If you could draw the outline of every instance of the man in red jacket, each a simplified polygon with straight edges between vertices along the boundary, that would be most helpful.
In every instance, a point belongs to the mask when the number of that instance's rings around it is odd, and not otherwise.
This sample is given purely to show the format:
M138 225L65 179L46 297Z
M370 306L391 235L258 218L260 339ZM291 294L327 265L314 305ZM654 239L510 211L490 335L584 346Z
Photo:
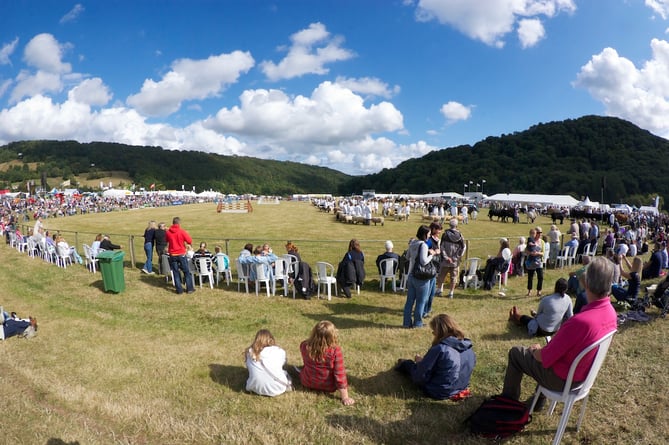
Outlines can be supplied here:
M169 261L177 294L182 294L183 292L181 271L183 272L186 285L186 290L189 294L195 292L192 277L189 268L189 261L186 255L188 247L192 244L192 239L188 232L180 227L180 217L175 217L171 226L166 232L166 239L168 246Z

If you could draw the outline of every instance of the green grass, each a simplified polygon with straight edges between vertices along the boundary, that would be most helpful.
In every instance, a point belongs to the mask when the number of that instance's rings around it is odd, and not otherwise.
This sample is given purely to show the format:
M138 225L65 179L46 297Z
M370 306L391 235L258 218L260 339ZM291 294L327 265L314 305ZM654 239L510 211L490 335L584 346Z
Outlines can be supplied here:
M463 422L485 396L500 393L508 348L535 342L507 322L509 307L517 304L525 314L539 303L536 298L524 298L526 281L511 277L504 299L485 291L457 290L454 299L436 298L433 311L452 314L475 344L478 362L471 381L474 397L461 403L430 401L391 369L397 358L426 352L431 340L429 329L401 330L404 295L379 292L373 262L389 238L400 252L419 224L416 218L407 222L387 221L384 226L346 225L304 203L283 203L279 205L255 206L252 214L217 214L212 204L136 210L47 220L47 228L61 230L72 244L90 243L94 233L107 232L128 251L124 271L126 291L117 295L103 293L101 277L75 265L64 270L1 245L5 275L0 282L1 305L24 316L37 316L40 326L37 338L30 340L13 338L1 343L0 390L3 395L2 440L15 444L242 444L353 443L357 444L488 443L469 435ZM189 297L177 296L161 276L149 276L138 272L144 261L140 238L149 219L168 221L178 215L195 240L226 243L233 257L245 242L270 242L278 254L287 239L297 242L304 260L313 265L318 259L338 263L350 238L359 238L366 254L368 279L360 294L349 300L306 300L238 293L236 285L200 289ZM615 339L604 367L593 389L582 430L576 434L574 413L562 443L569 444L665 444L669 438L667 415L667 320L655 319L658 310L652 308L653 322L624 325ZM354 407L344 407L335 396L298 390L273 399L250 395L243 390L247 375L242 354L259 328L269 328L287 353L289 365L300 365L299 344L318 320L329 319L339 327ZM500 235L516 241L531 225L490 222L485 218L460 228L470 243L470 256L495 255ZM511 444L543 444L551 442L559 417L539 413L524 432L507 441ZM548 290L567 270L547 271L544 289ZM522 397L529 397L534 385L526 378ZM129 254L131 242L136 254L134 265ZM550 222L543 218L539 222L547 232Z

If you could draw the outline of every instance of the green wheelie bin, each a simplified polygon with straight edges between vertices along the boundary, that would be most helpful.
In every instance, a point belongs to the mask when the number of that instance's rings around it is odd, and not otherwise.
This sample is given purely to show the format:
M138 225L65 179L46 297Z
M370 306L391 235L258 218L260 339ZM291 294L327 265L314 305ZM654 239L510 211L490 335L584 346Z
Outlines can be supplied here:
M103 284L105 292L111 292L120 293L125 289L125 285L123 269L123 265L124 251L103 251L98 254L97 259L98 259L103 280Z

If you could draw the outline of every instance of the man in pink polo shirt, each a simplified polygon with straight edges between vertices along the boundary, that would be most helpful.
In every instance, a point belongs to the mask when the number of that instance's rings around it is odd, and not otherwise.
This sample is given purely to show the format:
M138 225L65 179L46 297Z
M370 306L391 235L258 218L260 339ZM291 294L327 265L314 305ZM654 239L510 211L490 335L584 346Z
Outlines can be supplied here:
M515 400L520 398L522 376L527 374L547 389L557 391L563 390L570 366L578 354L584 349L617 328L617 318L615 310L611 304L609 295L614 272L613 263L603 257L594 257L586 269L585 274L586 293L588 304L583 307L580 312L564 322L548 344L542 347L538 343L527 348L518 346L509 349L508 362L502 394ZM574 374L574 386L584 381L595 357L595 349L581 360ZM535 410L541 409L546 399L540 399Z

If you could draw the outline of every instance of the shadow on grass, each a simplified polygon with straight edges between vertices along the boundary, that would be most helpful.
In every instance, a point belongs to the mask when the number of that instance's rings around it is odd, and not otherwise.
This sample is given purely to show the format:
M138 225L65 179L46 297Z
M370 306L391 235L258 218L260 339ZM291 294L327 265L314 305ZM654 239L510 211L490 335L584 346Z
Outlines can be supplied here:
M536 342L543 343L543 337L529 337L527 333L527 329L522 326L518 326L508 321L508 327L506 331L502 332L491 333L485 334L480 337L483 340L518 340L523 342L538 343Z
M372 418L366 415L332 415L327 417L327 421L334 427L350 431L354 431L358 434L366 436L372 443L401 444L440 443L480 443L482 439L471 436L464 421L482 402L483 397L474 397L463 402L437 401L426 399L408 403L407 408L409 412L408 416L400 420L385 422Z
M348 373L347 378L350 385L354 388L357 393L368 395L373 395L388 396L400 399L414 400L424 398L423 394L417 386L411 382L409 378L392 369L381 372L374 376L366 378L358 378Z
M78 441L67 442L62 440L63 439L55 438L51 438L47 440L46 445L80 445L80 442Z
M212 363L213 364L209 364L209 374L212 381L221 385L228 386L231 390L240 392L244 391L246 382L248 376L248 372L244 366L231 366Z

